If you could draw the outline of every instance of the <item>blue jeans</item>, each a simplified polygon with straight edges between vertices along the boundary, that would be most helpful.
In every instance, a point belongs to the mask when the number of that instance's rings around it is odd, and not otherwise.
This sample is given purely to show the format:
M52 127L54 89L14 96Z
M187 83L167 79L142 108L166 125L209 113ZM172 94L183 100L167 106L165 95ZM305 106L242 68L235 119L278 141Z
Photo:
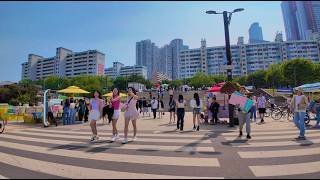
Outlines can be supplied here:
M317 111L316 116L317 121L316 125L319 125L320 123L320 111Z
M295 112L294 117L294 122L296 126L300 131L300 135L298 136L302 137L305 137L305 121L304 121L306 114L306 112Z
M75 124L76 110L77 109L71 109L70 112L70 124Z
M62 121L63 119L63 125L68 125L68 120L69 122L68 118L69 120L69 112L68 111L64 111L63 114Z
M250 115L250 119L254 118L255 123L256 121L256 106L252 106Z

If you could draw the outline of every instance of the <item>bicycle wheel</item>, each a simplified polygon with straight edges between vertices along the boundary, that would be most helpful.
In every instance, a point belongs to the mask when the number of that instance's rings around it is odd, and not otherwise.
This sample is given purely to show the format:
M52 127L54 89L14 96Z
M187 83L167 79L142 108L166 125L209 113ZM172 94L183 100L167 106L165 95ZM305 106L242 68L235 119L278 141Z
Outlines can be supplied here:
M266 111L264 115L266 117L270 117L271 113L270 109L266 109Z
M5 121L4 120L0 120L0 134L4 132L5 126Z
M309 124L311 119L310 118L309 112L308 114L307 112L304 120L305 121L305 125L308 125Z
M271 116L274 120L278 120L282 118L283 114L281 110L277 109L276 109L272 112Z

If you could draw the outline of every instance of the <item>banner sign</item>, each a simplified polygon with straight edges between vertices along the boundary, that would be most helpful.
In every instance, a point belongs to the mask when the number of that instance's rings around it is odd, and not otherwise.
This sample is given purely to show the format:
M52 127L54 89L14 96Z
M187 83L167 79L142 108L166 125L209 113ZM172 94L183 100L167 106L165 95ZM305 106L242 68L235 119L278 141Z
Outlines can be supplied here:
M239 105L239 107L247 112L250 110L254 103L252 100L246 97L239 92L238 91L234 92L231 96L230 101L229 99L229 103L235 105Z

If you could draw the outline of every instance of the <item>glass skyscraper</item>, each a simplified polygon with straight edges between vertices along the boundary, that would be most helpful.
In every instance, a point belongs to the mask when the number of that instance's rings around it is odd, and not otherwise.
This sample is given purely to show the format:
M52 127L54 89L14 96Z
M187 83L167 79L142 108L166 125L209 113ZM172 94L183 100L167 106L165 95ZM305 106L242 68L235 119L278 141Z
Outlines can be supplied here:
M286 34L287 40L307 40L311 38L312 34L320 32L320 2L318 1L283 1L281 5Z

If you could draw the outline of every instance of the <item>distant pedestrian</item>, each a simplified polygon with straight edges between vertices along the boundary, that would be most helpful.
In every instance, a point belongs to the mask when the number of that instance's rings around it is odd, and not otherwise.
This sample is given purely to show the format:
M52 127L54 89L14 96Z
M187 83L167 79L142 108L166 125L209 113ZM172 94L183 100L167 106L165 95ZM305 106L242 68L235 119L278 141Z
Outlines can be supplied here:
M159 115L159 119L163 117L162 116L164 115L164 103L162 99L163 98L158 97L158 107Z
M209 108L212 114L212 118L211 122L214 124L217 124L218 122L218 116L220 105L217 101L216 103L216 97L213 97L212 100L212 104L211 102L210 108Z
M175 119L176 113L175 115L176 109L176 103L174 99L173 95L170 95L169 103L169 107L170 119L169 124L171 124L172 122L172 116L174 120L173 122L174 124L175 123Z
M261 121L261 123L264 123L264 115L266 112L266 104L267 100L266 99L264 95L263 97L263 93L262 95L261 93L257 100L259 114Z
M306 112L308 104L308 100L306 96L303 93L303 88L298 88L297 91L297 95L293 97L292 101L291 102L291 106L293 110L294 114L294 122L296 126L300 131L299 137L295 139L298 140L305 140L305 120Z
M256 113L256 103L257 105L256 97L254 96L249 96L252 101L254 102L252 108L251 106L250 116L251 122L252 120L253 119L255 123L257 122Z
M70 108L69 110L70 104L69 99L66 99L64 104L63 107L63 125L69 125L70 123Z
M196 131L196 130L199 131L200 129L200 120L201 110L203 106L203 105L198 93L195 93L193 98L190 102L190 105L192 109L193 113L193 130ZM197 120L197 128L196 125L196 118Z
M177 103L176 107L177 105L177 130L183 131L184 125L184 120L185 112L186 102L183 98L183 95L180 94L178 99Z
M85 113L86 108L85 103L83 99L81 99L79 100L78 111L78 120L81 122L83 122L83 120Z
M154 119L156 119L156 117L158 106L158 99L157 101L155 97L154 96L151 102L151 107L153 114Z

